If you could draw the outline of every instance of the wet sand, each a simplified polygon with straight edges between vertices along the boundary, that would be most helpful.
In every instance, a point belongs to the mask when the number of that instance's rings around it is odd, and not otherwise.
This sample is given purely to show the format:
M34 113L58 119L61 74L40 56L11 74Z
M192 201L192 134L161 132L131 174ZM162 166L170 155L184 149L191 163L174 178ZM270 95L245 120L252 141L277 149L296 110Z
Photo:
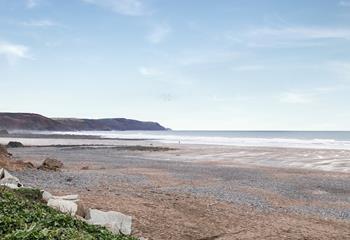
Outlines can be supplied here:
M17 159L28 160L38 165L46 157L56 158L64 162L66 168L61 172L47 172L32 170L15 173L24 183L49 190L55 193L79 193L86 205L108 210L120 211L134 216L134 235L147 237L151 239L350 239L350 178L348 162L350 152L341 150L290 149L268 148L159 144L147 141L109 141L107 146L46 146L9 149ZM85 142L76 139L81 145Z

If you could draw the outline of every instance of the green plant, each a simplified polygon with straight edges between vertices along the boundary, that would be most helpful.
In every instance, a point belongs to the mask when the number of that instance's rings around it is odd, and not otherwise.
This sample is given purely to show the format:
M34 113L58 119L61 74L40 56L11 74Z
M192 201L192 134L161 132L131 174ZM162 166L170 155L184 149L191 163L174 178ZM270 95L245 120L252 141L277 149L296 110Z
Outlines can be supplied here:
M0 239L7 240L70 240L74 239L81 240L135 240L135 238L121 235L115 235L103 227L91 225L55 210L39 202L40 191L35 189L28 189L12 190L5 187L0 187Z

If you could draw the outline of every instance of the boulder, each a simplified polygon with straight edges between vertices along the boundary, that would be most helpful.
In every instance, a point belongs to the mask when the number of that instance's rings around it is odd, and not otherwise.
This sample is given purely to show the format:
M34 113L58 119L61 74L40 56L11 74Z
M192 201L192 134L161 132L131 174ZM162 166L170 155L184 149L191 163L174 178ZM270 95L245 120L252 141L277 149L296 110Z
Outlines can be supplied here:
M46 203L51 199L55 197L50 193L46 191L42 191L42 200L46 202Z
M52 198L48 200L47 206L51 207L64 213L67 213L71 215L71 216L75 216L78 209L78 205L76 202L68 200L65 200Z
M51 207L64 213L67 213L71 215L72 216L78 216L84 218L86 215L84 204L78 200L69 200L63 199L59 197L53 197L48 199L47 206Z
M131 234L132 218L131 216L128 216L121 213L112 211L106 212L101 211L96 209L88 209L86 216L87 223L95 225L99 225L104 226L116 234L123 233L121 234L129 235Z
M0 129L0 135L7 135L10 133L8 131L4 129Z
M6 186L13 189L17 189L24 186L20 183L20 182L18 178L11 175L8 171L3 168L1 168L0 171L0 185L5 186Z
M86 215L86 209L84 204L80 201L78 201L77 204L78 207L77 208L76 216L77 216L81 217L85 219Z
M79 201L79 196L77 195L71 195L59 196L55 196L48 192L44 190L42 192L42 201L43 199L46 203L47 202L51 199L66 200L75 202Z
M25 146L20 142L12 141L11 141L7 144L7 148L20 148Z
M54 159L49 158L45 159L41 166L40 166L37 168L41 170L54 171L58 171L63 167L63 163L61 161Z

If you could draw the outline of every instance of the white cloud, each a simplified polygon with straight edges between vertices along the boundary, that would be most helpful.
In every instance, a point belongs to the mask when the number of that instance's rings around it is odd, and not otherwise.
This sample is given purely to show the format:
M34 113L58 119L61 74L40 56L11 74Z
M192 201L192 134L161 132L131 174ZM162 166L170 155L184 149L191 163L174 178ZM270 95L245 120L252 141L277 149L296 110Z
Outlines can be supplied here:
M238 66L235 66L231 69L235 71L240 71L245 72L245 71L249 72L254 71L258 71L265 70L266 68L265 66L261 65L242 65Z
M336 91L340 88L342 87L334 85L332 86L326 86L314 88L315 89L296 91L289 91L282 93L279 97L280 102L296 104L302 104L311 103L316 101L321 97L326 94Z
M350 1L340 1L339 4L339 6L346 7L350 7Z
M280 98L279 98L281 102L288 103L298 104L303 103L309 103L313 101L313 95L311 94L304 93L290 92L286 92L282 94L281 94Z
M245 45L249 47L260 48L291 48L314 47L325 46L327 40L341 40L350 41L350 28L315 27L299 26L287 27L267 27L255 28L250 30L238 32L227 32L224 37L226 39L237 44Z
M345 39L350 40L350 29L344 28L326 28L304 27L287 27L285 28L263 28L252 30L249 34L254 37L267 37L281 39L297 40L320 39Z
M6 42L0 42L0 56L2 56L11 64L13 64L18 61L17 60L26 58L30 58L28 55L28 49L26 46L14 44Z
M26 6L29 8L33 8L39 5L39 1L41 0L26 0Z
M240 55L239 53L231 51L215 50L217 51L194 51L186 52L179 55L181 55L177 60L177 64L179 64L185 66L195 65L208 64L226 62L235 59L237 59Z
M48 27L57 26L61 25L50 20L29 20L31 21L22 22L21 25L31 27L43 27L41 28Z
M149 9L147 9L144 3L140 0L82 0L83 2L91 4L108 9L110 9L115 12L124 15L132 16L136 16L149 15L150 13Z
M162 75L163 73L159 70L154 68L144 67L140 67L139 69L139 73L144 76L148 77L152 77Z
M164 24L160 25L156 25L146 38L152 43L156 44L161 42L165 40L167 36L171 33L172 29L168 25Z

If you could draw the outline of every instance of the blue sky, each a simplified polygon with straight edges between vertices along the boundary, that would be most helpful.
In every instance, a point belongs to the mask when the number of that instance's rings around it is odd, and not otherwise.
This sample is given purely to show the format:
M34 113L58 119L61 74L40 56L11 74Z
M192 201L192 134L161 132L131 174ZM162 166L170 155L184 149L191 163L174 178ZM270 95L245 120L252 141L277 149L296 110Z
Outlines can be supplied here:
M159 0L0 0L0 111L23 112L34 112L53 117L85 117L89 118L122 117L157 121L172 129L291 130L350 130L350 1L344 0L181 0L173 1Z

